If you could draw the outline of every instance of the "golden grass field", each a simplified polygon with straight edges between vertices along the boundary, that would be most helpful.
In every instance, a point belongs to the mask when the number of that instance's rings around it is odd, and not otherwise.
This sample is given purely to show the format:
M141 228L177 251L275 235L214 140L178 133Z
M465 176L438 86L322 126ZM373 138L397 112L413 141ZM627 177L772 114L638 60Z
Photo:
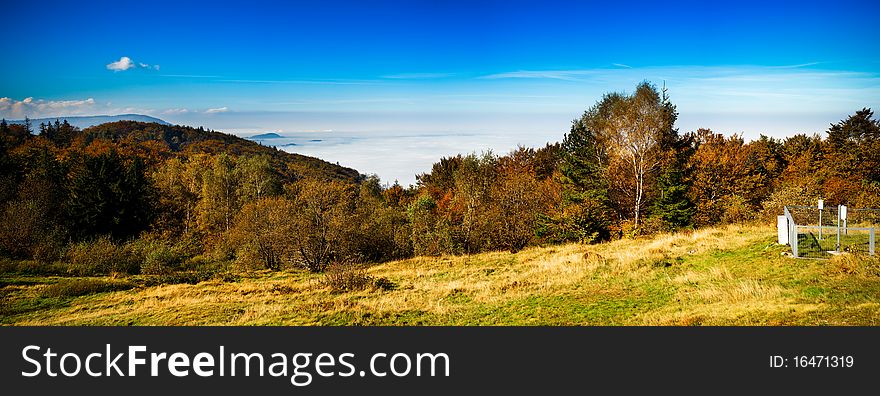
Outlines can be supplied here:
M789 249L775 244L775 228L733 225L638 239L626 239L595 245L569 245L531 248L518 253L496 252L470 256L422 257L370 266L368 274L393 281L392 289L334 293L321 280L323 276L297 271L245 273L236 281L213 280L194 284L144 286L73 297L46 297L45 289L58 282L70 282L70 278L6 276L2 284L4 307L0 312L0 323L16 325L877 325L880 321L880 262L875 258L844 256L829 260L792 259L781 254Z

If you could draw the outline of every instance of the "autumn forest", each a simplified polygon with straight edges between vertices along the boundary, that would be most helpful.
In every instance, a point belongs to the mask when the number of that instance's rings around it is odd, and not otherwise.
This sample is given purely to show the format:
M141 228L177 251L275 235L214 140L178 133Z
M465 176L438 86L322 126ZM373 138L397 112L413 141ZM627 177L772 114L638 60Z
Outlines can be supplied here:
M442 158L412 186L389 185L378 178L320 160L286 152L220 132L196 128L125 121L104 124L80 130L64 122L36 125L1 122L0 129L0 257L3 272L67 276L134 274L154 276L158 282L197 281L236 271L260 269L323 272L338 266L373 263L419 256L458 255L492 251L516 252L530 246L576 242L584 244L729 223L772 222L784 205L811 204L823 197L827 205L848 204L857 207L880 207L880 124L870 109L857 110L850 116L831 125L824 135L795 134L782 140L763 136L753 142L705 129L683 132L676 128L677 111L667 91L645 82L628 93L608 93L571 123L569 132L560 131L561 141L537 148L521 147L507 154L484 152Z

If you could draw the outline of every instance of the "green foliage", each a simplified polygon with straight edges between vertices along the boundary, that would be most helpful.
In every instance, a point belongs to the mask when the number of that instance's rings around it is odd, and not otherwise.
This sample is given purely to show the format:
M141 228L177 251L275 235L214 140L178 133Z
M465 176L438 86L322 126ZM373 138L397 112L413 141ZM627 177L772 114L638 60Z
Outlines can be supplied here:
M69 196L65 204L66 215L70 223L70 231L76 239L83 240L99 235L109 235L118 240L134 237L149 225L152 212L151 205L154 201L152 195L152 187L146 178L144 161L139 157L124 158L114 150L102 154L77 156L72 160L68 186Z
M612 213L600 196L597 200L586 193L577 194L572 193L564 198L562 210L553 215L547 215L539 214L536 227L536 235L554 243L574 242L591 243L603 241L610 238L611 227L613 222Z
M130 244L118 245L108 236L102 236L89 241L83 241L69 246L63 258L68 265L67 269L70 274L80 276L92 276L118 274L135 274L139 273L143 258L137 250Z
M518 169L514 168L502 173L492 187L489 207L484 216L487 226L488 234L493 238L492 242L496 246L515 253L527 246L535 235L535 227L537 216L547 211L542 201L541 188L537 179L528 169Z
M170 241L158 239L146 240L148 239L141 239L131 244L131 246L142 258L140 273L146 275L162 275L183 269L183 265L189 256L184 247L179 244L175 244Z
M59 146L65 146L70 144L78 133L78 129L70 125L66 119L61 123L57 118L54 123L40 124L40 135L45 137L53 143Z
M694 206L691 202L687 195L688 191L687 185L683 183L681 172L673 169L658 176L657 182L658 186L658 197L651 208L650 213L652 217L660 220L669 229L675 229L691 225L691 219L695 212Z
M415 255L437 256L445 252L451 251L452 247L451 235L448 223L439 213L439 208L436 201L431 196L420 196L414 200L408 209L408 214L412 230L412 246Z
M295 209L288 214L292 219L297 232L292 247L295 252L292 260L295 265L313 272L322 272L333 262L358 258L359 226L357 193L353 185L337 182L327 182L316 180L302 180L297 186L293 200Z
M298 229L294 214L298 209L293 202L285 198L265 198L244 206L236 217L235 227L230 234L231 239L237 247L236 254L239 263L248 268L261 267L279 271L285 263L291 263L295 256L295 246L297 237L301 234L302 230Z
M412 227L406 212L398 208L387 206L376 197L362 195L355 216L360 219L355 247L358 257L368 261L375 262L406 258L411 256L413 252L412 239Z

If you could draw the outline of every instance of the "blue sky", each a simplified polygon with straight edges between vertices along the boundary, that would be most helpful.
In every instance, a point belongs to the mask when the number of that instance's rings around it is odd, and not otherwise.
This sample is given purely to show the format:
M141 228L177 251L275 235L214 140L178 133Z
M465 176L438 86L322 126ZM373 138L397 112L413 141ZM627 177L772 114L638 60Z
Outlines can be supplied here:
M787 136L797 132L822 132L830 124L863 107L880 107L880 1L793 2L749 1L715 2L442 2L438 1L374 2L69 2L19 2L4 3L0 45L0 116L8 118L130 112L151 114L173 122L206 126L243 135L267 131L337 131L341 133L490 133L529 137L507 143L560 140L572 120L607 92L632 90L642 79L666 85L681 114L678 126L683 132L705 126L728 134ZM461 151L480 151L482 147L461 147Z

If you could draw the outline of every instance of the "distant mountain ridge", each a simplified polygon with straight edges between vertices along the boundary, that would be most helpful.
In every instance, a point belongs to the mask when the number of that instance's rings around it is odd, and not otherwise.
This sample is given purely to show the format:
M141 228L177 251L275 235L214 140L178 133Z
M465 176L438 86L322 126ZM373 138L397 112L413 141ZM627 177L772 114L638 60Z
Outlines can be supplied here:
M64 116L29 119L34 132L38 132L39 125L42 123L52 123L57 120L63 122L65 119L71 125L76 127L82 129L110 122L125 121L132 121L152 123L157 123L163 125L173 125L165 121L155 117L139 114L122 114L118 115L75 116ZM24 124L25 120L7 120L8 123L15 124Z
M273 132L269 132L271 133L266 133L254 135L247 138L247 139L252 140L259 140L276 139L283 138L285 137Z

